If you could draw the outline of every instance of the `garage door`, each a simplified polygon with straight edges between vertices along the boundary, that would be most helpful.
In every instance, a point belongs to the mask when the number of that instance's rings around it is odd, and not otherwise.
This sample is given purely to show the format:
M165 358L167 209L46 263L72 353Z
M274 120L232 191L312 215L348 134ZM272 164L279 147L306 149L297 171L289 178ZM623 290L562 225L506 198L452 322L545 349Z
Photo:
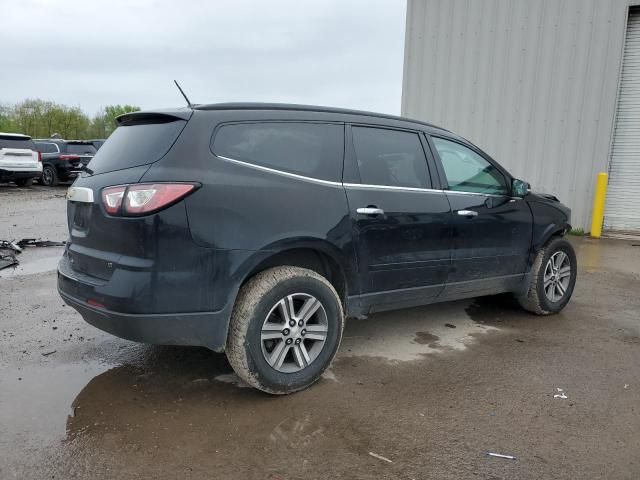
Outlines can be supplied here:
M610 174L605 212L604 225L605 230L640 232L640 10L635 9L630 12L627 30L621 78L609 176Z

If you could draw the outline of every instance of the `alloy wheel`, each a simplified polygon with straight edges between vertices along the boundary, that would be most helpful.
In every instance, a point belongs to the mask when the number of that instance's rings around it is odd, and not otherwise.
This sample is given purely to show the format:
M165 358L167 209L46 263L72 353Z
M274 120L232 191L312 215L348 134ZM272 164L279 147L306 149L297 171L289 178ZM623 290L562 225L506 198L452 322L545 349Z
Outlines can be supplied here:
M544 289L546 297L552 302L557 302L561 300L566 293L570 283L571 277L571 265L569 257L566 253L560 250L554 253L549 259L545 267L543 280L544 282Z
M42 180L44 184L44 185L49 186L52 184L53 178L53 173L50 168L51 167L45 167L42 174Z
M319 355L327 341L328 327L327 314L323 305L316 297L303 293L296 293L287 296L278 301L271 309L263 323L261 331L261 347L264 358L271 367L282 373L292 373L302 370L312 363Z

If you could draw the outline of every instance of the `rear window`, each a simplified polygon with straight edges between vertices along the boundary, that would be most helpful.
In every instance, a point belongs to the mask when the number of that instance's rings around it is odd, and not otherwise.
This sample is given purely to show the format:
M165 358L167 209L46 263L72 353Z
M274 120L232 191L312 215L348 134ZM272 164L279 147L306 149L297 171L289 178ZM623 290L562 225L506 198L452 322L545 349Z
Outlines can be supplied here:
M25 149L37 150L34 143L29 137L20 137L5 135L0 135L0 148Z
M339 124L281 122L265 122L261 123L250 123L228 124L221 127L215 135L212 149L215 155L246 162L278 170L326 180L337 181L341 179L342 167L344 126Z
M84 155L88 154L95 155L97 149L91 144L80 144L68 143L66 148L66 152L71 154Z
M140 123L118 127L110 136L91 160L87 167L95 173L101 173L153 163L163 157L169 150L180 134L187 121L177 120L160 123Z

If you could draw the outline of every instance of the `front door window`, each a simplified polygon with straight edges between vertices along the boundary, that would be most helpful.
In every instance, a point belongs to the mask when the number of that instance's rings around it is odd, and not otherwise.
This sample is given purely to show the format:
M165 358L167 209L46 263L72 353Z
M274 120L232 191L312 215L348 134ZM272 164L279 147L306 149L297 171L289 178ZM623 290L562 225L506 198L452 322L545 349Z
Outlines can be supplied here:
M448 184L448 189L453 191L501 195L507 195L508 190L505 178L500 171L484 158L469 148L456 142L434 137L433 141L440 157Z

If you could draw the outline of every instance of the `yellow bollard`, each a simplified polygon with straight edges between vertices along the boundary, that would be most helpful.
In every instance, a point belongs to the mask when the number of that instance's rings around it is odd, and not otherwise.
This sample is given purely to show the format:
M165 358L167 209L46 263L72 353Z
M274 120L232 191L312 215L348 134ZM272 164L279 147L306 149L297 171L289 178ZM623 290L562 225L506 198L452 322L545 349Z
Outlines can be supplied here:
M591 229L591 237L596 238L600 238L601 236L603 223L605 203L608 180L608 173L599 173L597 176L596 186L594 198Z

